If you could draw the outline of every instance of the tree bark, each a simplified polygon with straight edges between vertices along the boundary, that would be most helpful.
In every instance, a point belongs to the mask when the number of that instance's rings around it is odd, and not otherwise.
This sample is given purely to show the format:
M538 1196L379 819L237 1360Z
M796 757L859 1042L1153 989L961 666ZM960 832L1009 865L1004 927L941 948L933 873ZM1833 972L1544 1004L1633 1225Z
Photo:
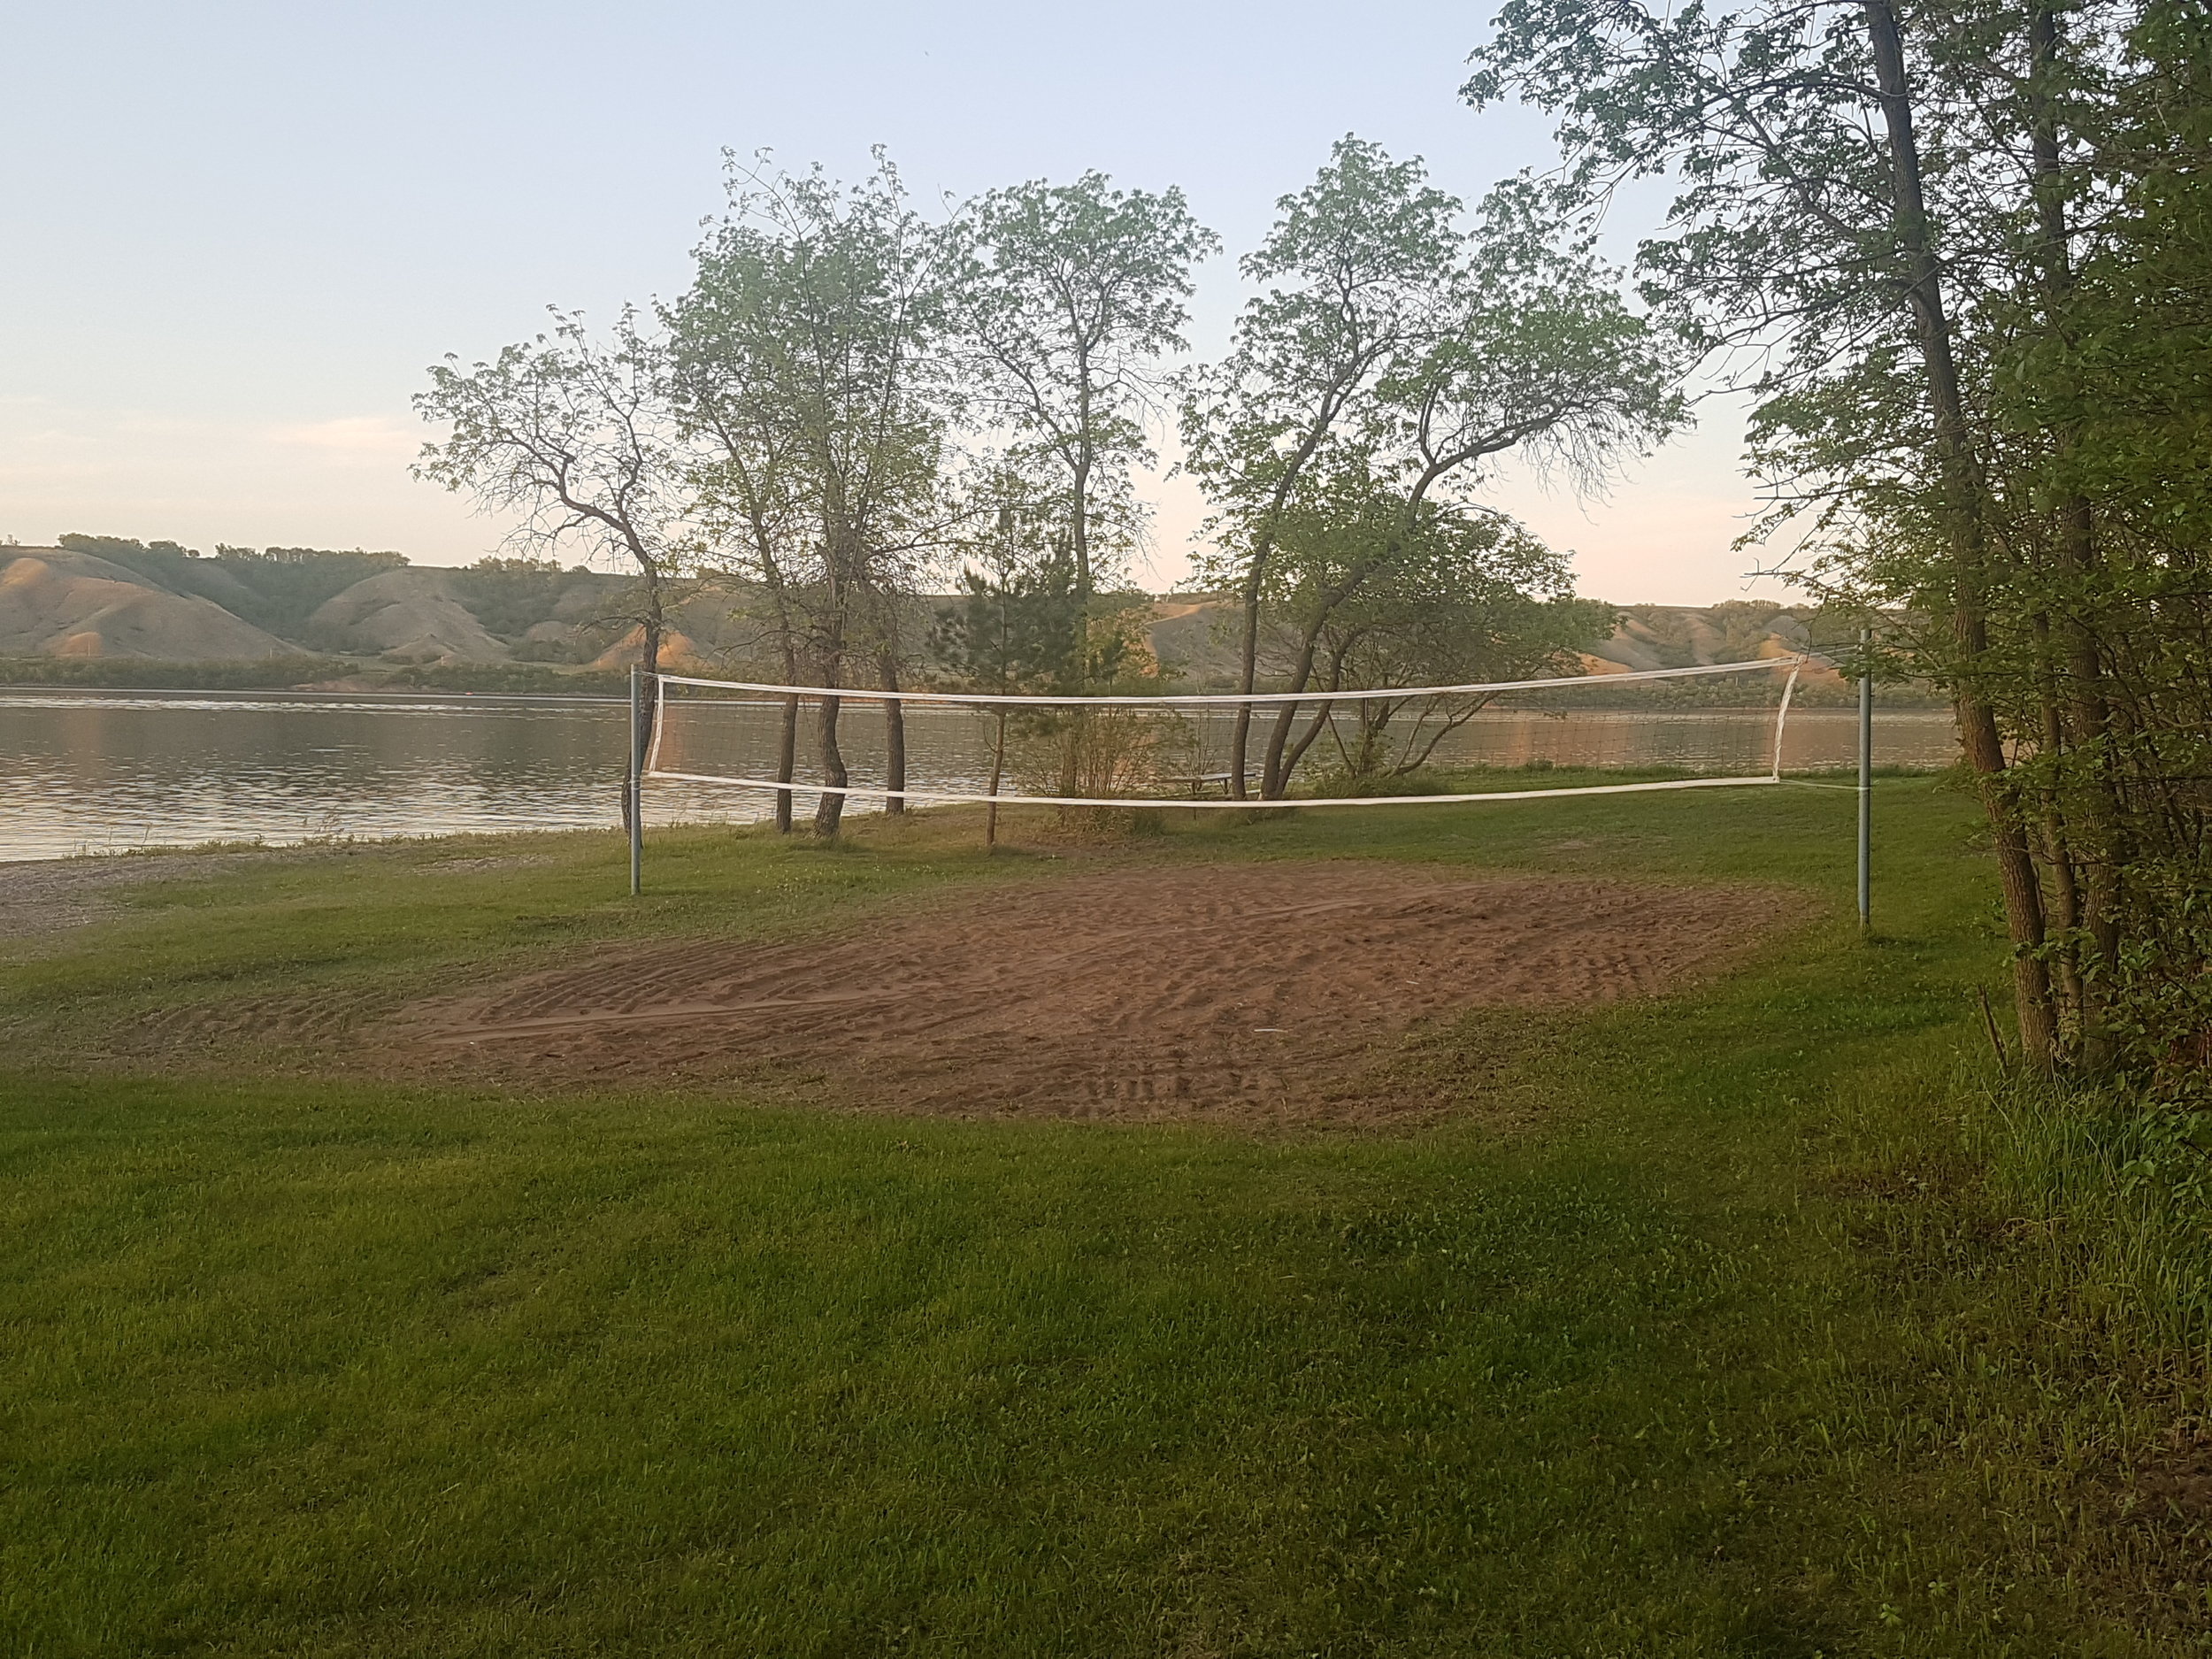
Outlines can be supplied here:
M1079 694L1090 691L1093 668L1088 634L1093 588L1087 494L1088 483L1094 463L1094 441L1090 422L1090 391L1087 359L1079 362L1079 434L1072 469L1073 481L1070 526L1071 549L1076 566L1071 646L1076 688ZM1072 711L1064 740L1059 793L1065 796L1077 794L1077 779L1089 710L1079 706Z
M794 782L801 700L795 695L782 699L779 741L777 781L787 786ZM793 826L793 790L787 787L777 791L775 797L775 827L778 834L789 834ZM787 675L787 683L792 683L796 675Z
M826 503L824 516L823 588L824 601L818 640L820 661L818 684L828 689L841 687L847 645L849 607L864 578L866 562L847 512L841 492ZM841 791L850 781L840 749L838 726L841 699L832 695L823 697L818 714L818 744L826 787ZM815 834L825 839L833 838L839 831L846 799L842 793L824 793L818 797L814 819Z
M1072 469L1072 491L1071 505L1071 549L1075 565L1074 657L1079 690L1087 689L1090 672L1087 630L1094 587L1087 495L1089 480L1095 465L1095 436L1092 428L1092 389L1087 356L1079 360L1078 435Z
M1310 683L1321 637L1330 618L1363 583L1368 574L1388 559L1398 542L1386 543L1385 555L1359 562L1333 588L1325 592L1317 612L1310 619L1301 641L1300 654L1286 689L1293 693L1303 692ZM1288 778L1285 760L1286 749L1302 703L1280 703L1263 759L1262 798L1278 800L1287 787ZM1305 753L1306 745L1301 745L1290 764ZM1412 502L1417 510L1420 496L1417 494ZM1419 488L1425 490L1428 480L1425 480Z
M841 791L850 781L841 754L838 730L841 700L833 695L821 698L817 721L818 752L825 786L840 792L819 795L814 818L814 833L824 839L833 838L839 831L846 799ZM823 638L818 682L824 687L836 688L841 682L845 638L843 607L847 590L832 563L828 575L826 626Z
M1962 657L1954 697L1962 744L1992 827L2008 930L2015 950L2015 995L2024 1056L2037 1069L2049 1069L2057 1053L2047 969L2039 954L2047 937L2041 893L2026 835L2004 776L2007 765L1994 710L1978 683L1990 653L1984 595L1988 578L1982 492L1977 478L1938 262L1929 235L1909 85L1899 24L1889 0L1863 0L1891 158L1893 228L1902 261L1901 273L1927 378L1951 549L1954 588L1953 635Z
M1278 800L1287 788L1289 771L1304 754L1306 746L1302 744L1286 766L1286 750L1302 704L1294 701L1279 704L1263 757L1262 799ZM1294 693L1303 692L1310 683L1322 627L1343 598L1341 594L1332 597L1311 624L1301 643L1301 653L1286 689Z
M756 517L753 527L764 580L774 602L776 632L786 685L800 684L799 657L789 596L767 526ZM779 735L777 781L788 787L795 779L801 699L793 695L783 699ZM773 824L779 835L790 833L794 823L794 792L787 787L776 791Z
M1255 692L1261 603L1278 527L1305 469L1325 440L1356 385L1373 359L1372 351L1356 354L1353 363L1340 367L1324 391L1316 417L1302 434L1298 448L1286 458L1254 536L1251 558L1241 588L1242 613L1240 648L1240 695L1248 700ZM1238 703L1232 731L1229 787L1234 799L1248 799L1247 779L1251 706L1248 701Z
M624 532L641 569L645 603L640 622L641 649L640 666L641 680L638 692L642 704L642 718L635 721L631 770L633 778L641 773L657 718L659 687L657 676L662 629L662 618L657 567L650 556L642 550L634 536ZM631 828L634 804L631 786L626 781L622 795L621 826L626 832Z
M2067 644L2066 710L2077 752L2085 756L2085 802L2092 847L2080 849L2070 837L2062 851L2070 869L2078 864L2082 873L2076 923L2088 941L2097 972L2076 976L2082 1058L2094 1067L2108 1059L2100 995L2104 972L2116 964L2118 949L2118 870L2130 855L2124 842L2125 817L2108 755L2111 714L2095 631L2072 597L2060 607L2060 625ZM2063 341L2071 334L2068 311L2074 283L2055 78L2061 69L2059 15L2048 0L2039 0L2029 11L2031 129L2046 326ZM2092 503L2069 481L2055 504L2061 567L2078 591L2099 563ZM2080 441L2078 423L2070 419L2056 433L2061 468L2068 465Z
M1403 547L1428 490L1447 468L1431 465L1409 492L1400 526L1386 541L1381 552L1355 564L1334 587L1323 594L1318 611L1310 618L1301 642L1300 656L1286 690L1302 693L1310 685L1321 637L1331 617L1363 586L1368 577L1394 559ZM1301 704L1281 703L1263 757L1262 795L1264 799L1279 799L1289 782L1284 756ZM1302 758L1308 746L1301 744L1296 756Z
M2068 747L2061 695L2053 683L2052 630L2047 617L2039 611L2032 620L2038 656L2038 699L2042 727L2039 739L2047 770L2041 795L2042 864L2048 874L2049 911L2061 938L2050 954L2055 984L2055 1025L2062 1043L2070 1029L2078 1038L2090 1020L2089 991L2085 984L2078 945L2084 910L2083 887L2077 867L2074 841L2060 786Z
M887 757L887 787L896 792L906 788L906 752L902 701L894 697L885 702ZM879 654L879 670L885 691L900 690L898 655L895 646L887 642ZM885 810L888 816L904 815L907 803L902 795L893 795L886 797Z
M1229 787L1234 799L1248 799L1247 772L1252 705L1248 700L1255 691L1261 598L1264 589L1266 561L1271 552L1271 537L1257 540L1243 586L1239 691L1245 700L1237 704L1233 725L1229 765Z
M825 786L841 792L849 781L839 743L838 725L841 699L831 695L822 699L818 716L818 733ZM838 833L846 798L842 793L824 793L819 798L815 816L815 833L823 838L833 838Z
M995 732L992 771L987 793L991 797L987 807L986 842L987 852L995 849L999 807L997 799L1003 776L1008 710L1002 703L995 710Z
M1280 764L1286 780L1292 775L1324 731L1332 727L1334 703L1324 701L1318 706L1304 733L1289 745ZM1345 649L1332 651L1330 669L1322 689L1333 692L1342 688Z

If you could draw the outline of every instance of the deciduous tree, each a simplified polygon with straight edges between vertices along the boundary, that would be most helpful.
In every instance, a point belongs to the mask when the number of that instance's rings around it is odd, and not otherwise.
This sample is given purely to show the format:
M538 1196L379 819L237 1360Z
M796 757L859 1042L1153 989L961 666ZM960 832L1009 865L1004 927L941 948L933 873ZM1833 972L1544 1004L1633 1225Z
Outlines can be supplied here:
M988 192L966 205L949 227L949 284L965 373L979 419L1002 426L1012 441L1011 462L1033 475L1051 477L1072 570L1078 681L1086 680L1080 642L1093 595L1121 573L1113 567L1141 530L1129 469L1154 460L1146 426L1164 392L1164 357L1181 349L1194 263L1217 250L1219 241L1192 217L1181 191L1115 190L1104 175L1092 171L1070 186L1034 181Z
M1669 225L1640 255L1646 291L1757 397L1750 457L1784 517L1809 513L1816 581L1883 615L1895 662L1949 688L1992 831L2014 949L2023 1047L2037 1064L2108 1063L2124 1005L2212 963L2205 928L2185 942L2172 919L2208 907L2176 895L2201 888L2204 805L2179 806L2208 709L2170 665L2200 654L2208 620L2203 529L2188 528L2204 475L2163 414L2129 432L2147 406L2178 411L2165 369L2138 379L2123 365L2201 364L2201 280L2138 285L2129 274L2192 222L2161 219L2193 132L2201 176L2206 27L2202 6L2003 0L1857 0L1657 12L1627 0L1511 0L1467 90L1477 102L1512 94L1555 111L1573 174L1594 194L1634 174L1667 172L1678 183ZM2137 1064L2159 1064L2157 1043L2136 1043Z
M775 499L804 515L810 548L803 572L780 566L782 613L817 685L848 686L857 660L879 675L892 672L897 655L884 626L940 526L938 502L951 394L944 361L945 297L940 235L911 211L895 169L879 156L876 172L856 186L841 186L820 172L765 173L733 166L731 210L698 250L694 285L668 311L687 404L703 413L719 399L742 401L744 414L712 418L733 469L773 464ZM816 733L826 783L839 789L850 781L838 740L841 698L822 699ZM815 812L818 833L835 834L845 797L825 793ZM900 704L887 703L894 756L902 752Z
M556 312L553 332L503 349L494 360L462 369L457 357L431 368L431 387L413 400L423 419L446 426L447 436L425 445L416 473L472 498L483 510L518 515L508 541L546 552L569 542L635 570L641 582L642 664L649 674L657 672L671 582L678 572L689 526L688 468L667 411L664 343L641 330L636 311L625 308L603 345L591 338L580 314Z
M1286 523L1330 514L1326 503L1393 501L1397 516L1320 597L1282 688L1306 690L1317 662L1326 614L1409 549L1425 512L1471 503L1490 458L1512 450L1586 485L1600 480L1617 458L1655 444L1685 419L1671 343L1629 310L1612 274L1593 258L1587 233L1560 215L1563 197L1524 180L1501 185L1462 230L1459 203L1421 184L1418 165L1390 164L1372 147L1345 140L1314 188L1284 203L1284 217L1249 273L1297 278L1248 306L1228 363L1204 380L1185 412L1192 465L1221 505L1215 525L1242 600L1241 688L1255 685L1262 606ZM1299 705L1284 704L1271 726L1262 766L1261 797L1280 795ZM1232 787L1244 792L1249 705L1242 706L1233 741Z

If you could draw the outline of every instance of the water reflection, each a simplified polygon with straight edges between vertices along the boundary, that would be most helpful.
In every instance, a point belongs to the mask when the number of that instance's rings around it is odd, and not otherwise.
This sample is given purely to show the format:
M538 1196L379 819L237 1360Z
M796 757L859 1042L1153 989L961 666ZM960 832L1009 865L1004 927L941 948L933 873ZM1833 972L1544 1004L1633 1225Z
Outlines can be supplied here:
M620 702L547 698L37 692L0 692L0 859L35 858L130 847L257 838L274 843L326 835L376 836L612 826L617 822L627 709ZM1487 715L1469 726L1439 757L1496 764L1673 764L1732 772L1762 765L1771 720L1757 710L1594 715L1563 721L1518 714ZM909 718L913 784L967 782L972 715L918 710ZM757 819L770 809L764 795L702 785L656 783L648 793L647 822ZM1848 710L1808 710L1793 716L1785 762L1790 767L1846 766L1854 754L1855 718ZM1942 765L1950 760L1951 726L1943 714L1897 713L1879 722L1878 757L1885 764ZM880 780L879 722L856 718L851 729L856 781ZM930 774L932 747L949 763Z

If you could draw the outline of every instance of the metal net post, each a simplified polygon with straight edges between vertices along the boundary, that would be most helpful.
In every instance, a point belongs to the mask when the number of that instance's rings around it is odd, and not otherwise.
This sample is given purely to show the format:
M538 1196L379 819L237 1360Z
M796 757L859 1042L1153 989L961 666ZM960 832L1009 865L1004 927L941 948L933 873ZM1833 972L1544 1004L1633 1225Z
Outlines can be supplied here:
M629 742L626 787L629 839L629 890L632 897L641 894L641 853L642 848L641 792L644 741L642 678L640 669L634 664L630 672Z
M1871 629L1862 630L1861 644L1863 661L1858 689L1857 899L1859 919L1863 932L1870 928L1870 857L1873 688L1871 655Z

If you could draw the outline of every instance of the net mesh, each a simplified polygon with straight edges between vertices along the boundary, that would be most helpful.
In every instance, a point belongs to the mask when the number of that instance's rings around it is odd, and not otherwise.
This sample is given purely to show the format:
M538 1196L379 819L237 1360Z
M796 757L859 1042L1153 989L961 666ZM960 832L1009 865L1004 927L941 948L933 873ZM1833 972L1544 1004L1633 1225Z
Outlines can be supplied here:
M769 793L1079 807L1235 808L1263 795L1285 807L1425 803L1777 782L1788 712L1803 657L1691 668L1479 685L1315 694L1200 695L1058 698L810 687L660 675L646 775ZM1243 791L1232 775L1239 716L1248 720ZM894 744L904 750L904 788L892 787ZM1594 783L1572 774L1618 774ZM1538 774L1571 773L1551 784Z

